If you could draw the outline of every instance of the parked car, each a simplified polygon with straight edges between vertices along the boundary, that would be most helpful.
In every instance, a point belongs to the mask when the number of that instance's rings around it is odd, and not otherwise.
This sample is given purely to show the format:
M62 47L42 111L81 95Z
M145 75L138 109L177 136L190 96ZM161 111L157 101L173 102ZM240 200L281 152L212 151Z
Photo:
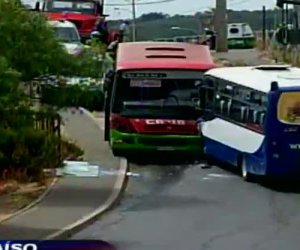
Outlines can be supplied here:
M245 49L254 48L255 46L255 36L252 29L248 23L230 23L227 28L228 30L227 35L228 33L228 47L231 49Z
M84 49L84 46L81 42L79 33L75 25L71 22L62 20L63 21L48 21L48 22L53 29L56 37L61 43L65 48L68 53L76 56L82 53Z

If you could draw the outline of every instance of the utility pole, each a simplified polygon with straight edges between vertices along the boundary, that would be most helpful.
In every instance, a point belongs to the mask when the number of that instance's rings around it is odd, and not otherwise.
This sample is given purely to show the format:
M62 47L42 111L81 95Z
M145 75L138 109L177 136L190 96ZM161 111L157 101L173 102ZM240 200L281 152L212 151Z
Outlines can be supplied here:
M300 5L294 5L294 15L295 19L294 22L295 26L294 27L295 29L299 29L300 23Z
M136 7L135 0L132 0L132 41L135 42L136 40Z
M275 31L278 27L277 28L278 24L278 17L277 12L278 14L278 9L275 7L273 10L274 15L273 18L273 30Z
M262 11L262 38L263 46L263 50L265 50L266 46L266 10L265 6L263 6Z
M228 50L227 31L227 0L216 0L215 19L216 42L216 51L219 52L227 52Z

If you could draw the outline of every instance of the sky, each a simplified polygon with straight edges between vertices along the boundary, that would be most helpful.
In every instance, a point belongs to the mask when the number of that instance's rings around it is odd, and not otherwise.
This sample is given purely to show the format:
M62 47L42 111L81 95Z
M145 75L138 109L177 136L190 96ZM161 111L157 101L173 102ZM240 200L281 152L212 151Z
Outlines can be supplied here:
M189 15L199 11L203 11L207 9L211 8L215 6L215 0L169 0L170 2L150 4L144 5L138 5L138 3L143 3L148 2L159 1L161 0L135 0L137 4L136 7L136 16L139 16L145 13L154 12L161 12L172 15L177 14ZM105 4L105 9L104 7L105 14L109 15L109 19L129 19L132 17L131 4L130 6L131 0L104 0ZM227 6L229 9L240 10L254 10L261 9L264 4L268 10L275 7L275 0L227 0ZM25 3L30 3L34 5L36 0L21 0ZM108 6L111 4L127 4L127 6Z

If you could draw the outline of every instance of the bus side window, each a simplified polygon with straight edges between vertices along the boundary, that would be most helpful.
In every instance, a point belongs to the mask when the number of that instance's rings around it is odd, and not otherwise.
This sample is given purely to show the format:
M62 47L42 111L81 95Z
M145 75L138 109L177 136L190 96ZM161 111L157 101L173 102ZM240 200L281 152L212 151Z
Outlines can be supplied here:
M233 99L231 102L230 109L229 118L234 121L240 123L245 121L245 119L248 115L248 106L241 102L236 99Z
M219 80L218 92L222 94L224 94L228 96L232 96L233 95L235 90L231 83L223 80Z
M253 114L252 119L253 117L252 121L254 124L257 123L259 123L260 117L259 111L255 110L253 110Z
M210 78L206 78L205 80L204 78L203 84L200 89L200 108L203 109L207 110L211 110L213 109L214 97L214 80Z
M263 126L265 121L266 112L264 111L260 113L259 122L259 124Z
M258 131L263 132L264 123L265 115L265 111L262 111L260 106L251 106L249 109L249 113L248 117L242 122L249 128Z
M250 111L248 106L247 105L243 105L242 107L241 105L241 111L240 122L245 123L247 123L249 120L249 112L250 114L249 110Z
M216 113L222 116L227 117L229 116L232 103L232 99L228 97L218 93L217 95L216 93L214 109Z

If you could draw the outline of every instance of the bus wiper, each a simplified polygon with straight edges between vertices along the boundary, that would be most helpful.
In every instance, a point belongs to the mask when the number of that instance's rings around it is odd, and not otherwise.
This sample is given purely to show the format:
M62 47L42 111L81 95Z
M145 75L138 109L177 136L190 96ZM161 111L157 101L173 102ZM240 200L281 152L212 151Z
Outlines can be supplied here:
M194 105L192 101L191 102L187 101L181 101L174 103L166 103L166 101L164 100L154 100L150 101L127 101L123 102L123 106L126 108L130 109L131 108L143 107L156 108L176 108L181 107L190 108L194 108Z
M159 107L161 106L161 102L156 100L154 101L127 101L123 102L123 106L126 108L130 108L143 107Z

